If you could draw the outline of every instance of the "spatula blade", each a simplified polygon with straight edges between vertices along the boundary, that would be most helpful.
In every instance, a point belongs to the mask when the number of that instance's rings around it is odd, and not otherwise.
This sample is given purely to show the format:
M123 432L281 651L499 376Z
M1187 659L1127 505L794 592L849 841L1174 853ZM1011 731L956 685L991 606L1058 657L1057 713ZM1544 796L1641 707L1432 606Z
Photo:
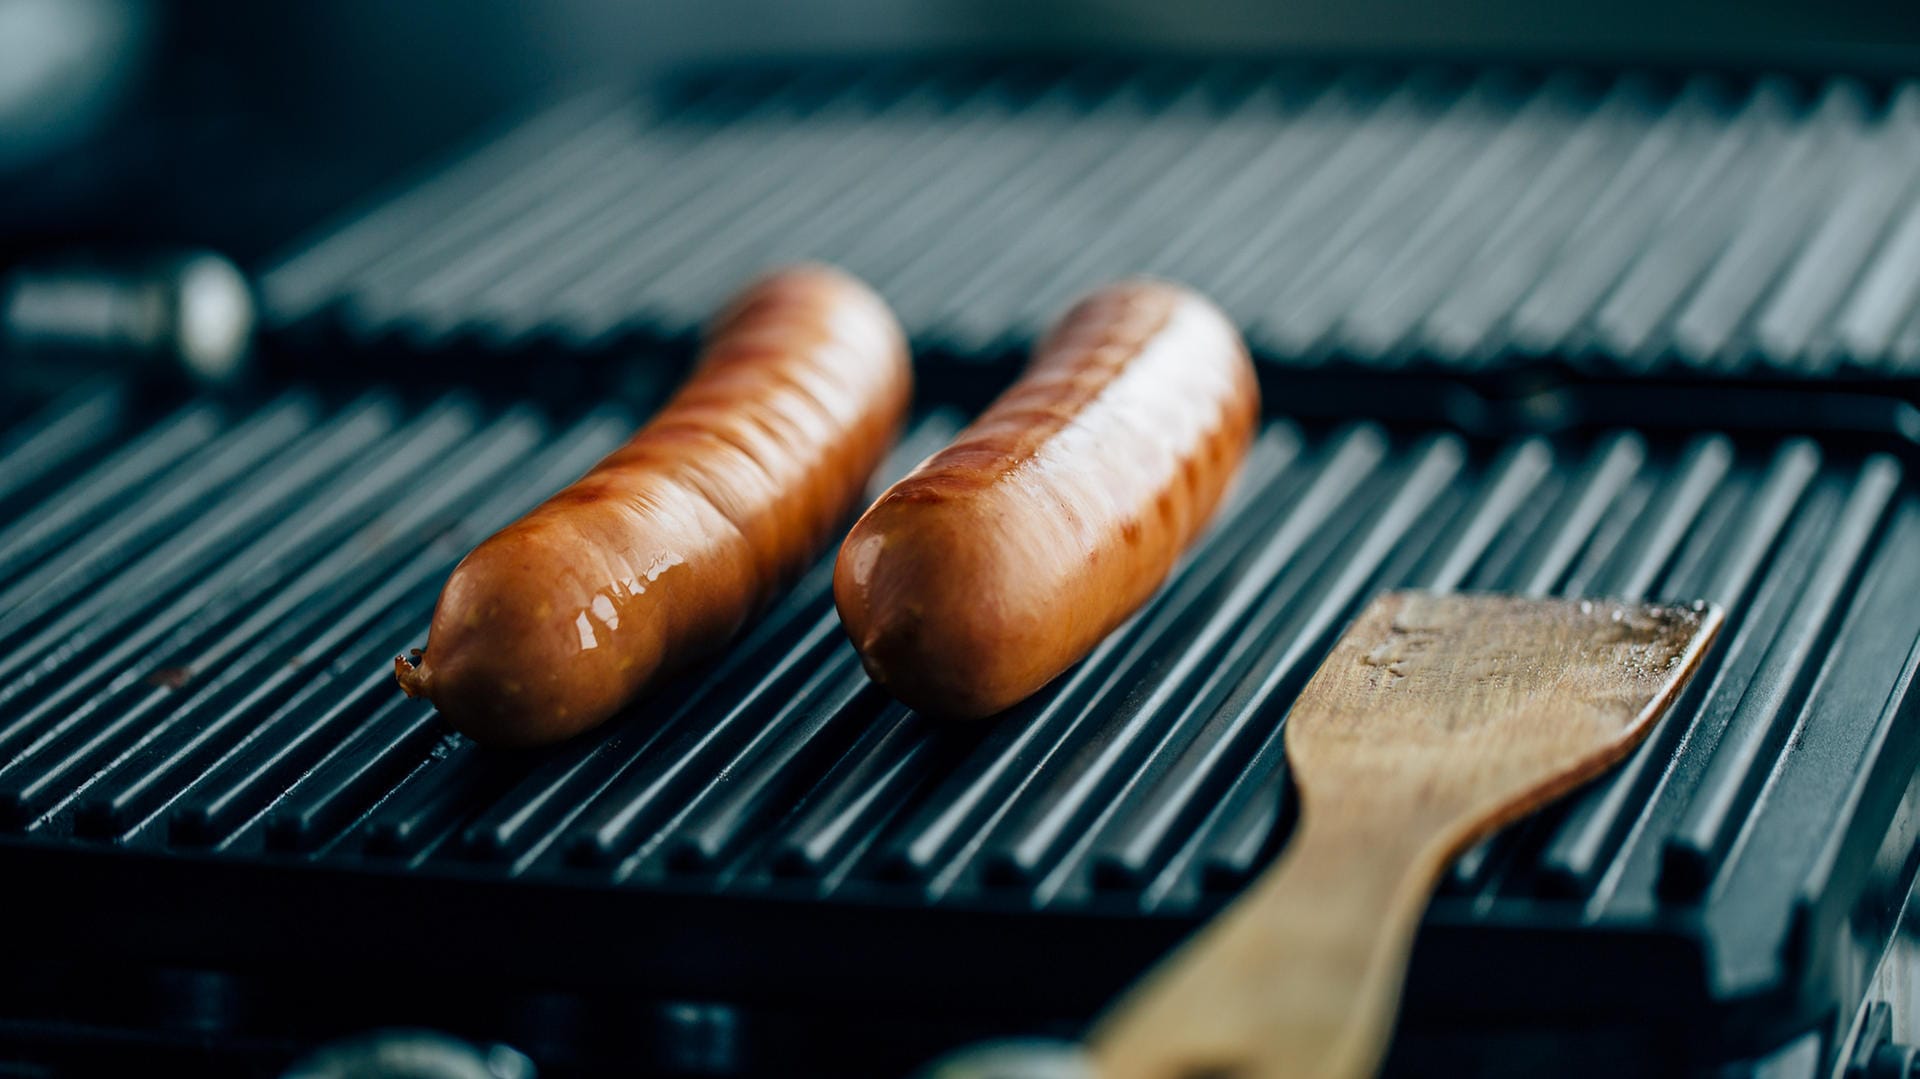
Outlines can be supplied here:
M1511 819L1594 774L1626 752L1659 717L1688 679L1722 620L1719 609L1708 603L1670 604L1582 599L1542 599L1506 595L1398 592L1381 595L1360 614L1306 686L1289 716L1285 745L1302 788L1349 784L1368 774L1405 786L1408 775L1449 773L1447 786L1478 801L1517 797L1515 786L1540 785L1532 798L1499 814Z

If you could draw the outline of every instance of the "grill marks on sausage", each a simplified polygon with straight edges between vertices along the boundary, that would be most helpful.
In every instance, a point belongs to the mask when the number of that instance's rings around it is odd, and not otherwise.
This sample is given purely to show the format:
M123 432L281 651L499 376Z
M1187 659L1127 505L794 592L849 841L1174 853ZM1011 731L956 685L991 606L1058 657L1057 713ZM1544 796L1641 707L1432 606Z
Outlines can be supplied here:
M1227 318L1197 294L1163 282L1129 281L1098 292L1072 309L1040 345L1030 369L953 443L884 495L856 526L836 564L836 603L870 674L903 700L925 711L959 717L990 714L1021 700L1074 662L1144 602L1211 514L1252 437L1259 394L1244 346Z
M453 725L482 741L524 746L558 740L602 721L665 676L719 648L806 567L852 508L904 421L911 386L904 336L879 297L852 278L822 267L800 267L772 275L750 288L717 320L690 379L647 427L582 478L476 548L453 573L436 609L427 650L418 668L395 664L403 690L429 696Z

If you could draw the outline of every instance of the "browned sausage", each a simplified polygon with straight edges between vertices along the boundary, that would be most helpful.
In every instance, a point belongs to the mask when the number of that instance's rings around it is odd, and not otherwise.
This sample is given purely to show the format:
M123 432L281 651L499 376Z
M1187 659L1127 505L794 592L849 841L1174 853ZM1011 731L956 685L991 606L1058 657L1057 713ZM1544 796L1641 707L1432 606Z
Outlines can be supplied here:
M903 702L934 715L963 719L996 713L1027 697L1074 663L1148 599L1212 513L1249 445L1259 412L1258 387L1245 347L1228 318L1201 296L1170 283L1132 279L1100 290L1073 307L1042 341L1027 372L952 443L894 486L858 521L838 555L833 589L842 620L870 675Z
M903 333L882 299L860 282L827 267L803 266L772 274L745 290L716 321L690 378L654 419L586 475L480 545L456 567L441 594L419 666L396 660L397 678L408 696L428 696L451 724L484 744L523 746L557 741L600 723L663 677L718 649L813 560L848 514L900 429L910 398L910 367Z

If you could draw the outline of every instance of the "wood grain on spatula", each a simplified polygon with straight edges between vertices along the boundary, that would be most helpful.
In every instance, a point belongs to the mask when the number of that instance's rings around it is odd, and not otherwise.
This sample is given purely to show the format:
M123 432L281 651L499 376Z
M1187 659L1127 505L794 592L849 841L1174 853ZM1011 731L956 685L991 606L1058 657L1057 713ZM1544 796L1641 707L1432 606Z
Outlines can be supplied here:
M1280 860L1223 913L1145 979L1096 1027L1091 1046L1102 1079L1338 1079L1370 1075L1378 1068L1390 1036L1412 937L1437 880L1454 857L1473 841L1540 806L1614 764L1645 735L1689 679L1723 618L1706 603L1683 606L1395 592L1379 598L1360 615L1304 689L1287 718L1284 746L1300 800L1300 821Z

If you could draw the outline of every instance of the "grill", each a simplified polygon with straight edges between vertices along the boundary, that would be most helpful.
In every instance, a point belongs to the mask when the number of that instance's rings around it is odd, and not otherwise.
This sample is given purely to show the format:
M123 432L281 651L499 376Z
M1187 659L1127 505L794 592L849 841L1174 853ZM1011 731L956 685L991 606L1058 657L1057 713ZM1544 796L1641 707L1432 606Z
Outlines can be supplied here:
M1920 504L1895 458L1798 440L1664 439L1630 431L1485 443L1436 430L1270 423L1219 524L1154 603L1038 699L990 726L938 731L869 687L834 621L823 562L725 658L598 733L539 755L488 754L392 687L389 657L421 640L437 585L469 545L615 446L648 403L576 413L462 397L311 387L249 402L190 398L156 410L114 385L81 389L22 424L0 466L10 485L0 546L0 852L33 887L11 897L31 954L252 971L204 985L217 1028L238 1037L317 1035L282 1014L325 984L356 1000L482 972L499 982L445 989L453 1015L413 999L398 1011L486 1033L480 997L581 991L668 1001L743 1000L778 1015L844 1006L860 1015L939 1014L892 1041L818 1059L822 1071L901 1065L970 1031L1080 1020L1249 876L1284 836L1287 816L1279 718L1332 637L1375 589L1400 586L1714 598L1734 612L1725 643L1653 740L1604 783L1464 858L1432 911L1415 960L1400 1065L1417 1072L1433 1024L1542 1022L1577 1013L1653 1053L1750 1054L1850 1018L1912 878L1915 743L1908 688L1920 655ZM789 1027L719 1013L762 1068ZM899 470L951 432L957 417L938 410L920 419L890 467ZM644 1033L616 1044L569 1042L559 1060L603 1064L663 1043ZM668 1012L701 1029L723 1019L683 1004ZM322 1027L356 1013L333 1001Z
M1034 62L899 65L693 74L634 94L605 92L560 103L276 262L264 278L268 311L280 324L330 327L349 339L593 347L631 335L683 334L748 273L778 258L824 257L882 285L924 345L974 357L1016 348L1075 293L1120 273L1150 271L1191 283L1223 301L1267 361L1294 369L1424 369L1479 375L1551 363L1593 376L1914 378L1920 371L1920 92L1914 85L1665 75L1107 63L1074 67Z
M1917 316L1912 87L1646 75L999 62L711 73L563 102L298 247L263 272L269 380L223 396L104 381L0 415L0 860L9 881L7 954L26 974L0 990L0 1051L84 1067L269 1074L316 1040L399 1021L515 1043L553 1074L894 1075L960 1041L1010 1032L1070 1033L1271 859L1292 826L1280 734L1287 705L1355 610L1392 586L1718 601L1731 620L1680 704L1620 770L1461 858L1418 937L1392 1073L1808 1075L1831 1066L1867 1003L1891 996L1920 827L1913 679L1920 653L1920 495L1912 481ZM390 657L422 642L437 588L466 549L615 446L675 383L697 320L743 275L787 255L837 260L881 286L921 347L923 411L885 471L897 474L952 433L1060 300L1113 273L1152 269L1216 292L1252 334L1273 412L1226 510L1154 602L1039 697L989 725L939 730L871 688L836 625L823 560L730 651L596 733L533 755L482 751L393 687Z

